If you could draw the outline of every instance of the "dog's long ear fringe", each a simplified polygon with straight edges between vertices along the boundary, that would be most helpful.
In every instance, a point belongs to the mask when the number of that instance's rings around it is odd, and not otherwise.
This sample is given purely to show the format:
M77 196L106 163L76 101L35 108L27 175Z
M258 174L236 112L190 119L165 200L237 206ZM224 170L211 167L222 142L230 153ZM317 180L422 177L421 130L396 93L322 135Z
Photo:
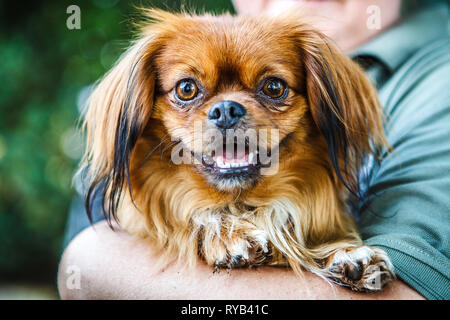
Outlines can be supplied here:
M300 42L306 74L306 90L312 116L327 145L329 159L337 177L343 184L358 200L361 196L359 188L361 167L367 155L372 154L377 158L383 146L387 145L383 129L382 113L375 90L361 69L348 58L339 52L327 38L314 30L301 30Z
M138 139L147 122L150 115L153 101L155 76L152 67L150 58L152 50L149 38L138 42L125 53L111 71L100 82L89 99L89 105L84 124L87 135L87 147L83 162L82 169L88 186L85 201L85 206L89 219L92 224L92 212L95 199L101 196L103 213L110 225L112 219L117 220L117 212L124 189L128 186L128 190L131 195L130 168L130 157Z

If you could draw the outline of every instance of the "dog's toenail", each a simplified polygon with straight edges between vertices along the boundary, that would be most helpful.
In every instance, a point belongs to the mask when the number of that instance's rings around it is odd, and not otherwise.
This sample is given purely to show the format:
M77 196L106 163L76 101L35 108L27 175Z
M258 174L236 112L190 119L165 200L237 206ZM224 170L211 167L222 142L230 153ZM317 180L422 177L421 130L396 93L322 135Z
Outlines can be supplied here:
M354 281L360 280L362 276L362 270L361 266L357 265L349 264L351 265L347 265L345 271L346 277Z
M235 256L234 256L232 260L232 264L234 265L238 264L242 261L243 257L242 255L237 255Z

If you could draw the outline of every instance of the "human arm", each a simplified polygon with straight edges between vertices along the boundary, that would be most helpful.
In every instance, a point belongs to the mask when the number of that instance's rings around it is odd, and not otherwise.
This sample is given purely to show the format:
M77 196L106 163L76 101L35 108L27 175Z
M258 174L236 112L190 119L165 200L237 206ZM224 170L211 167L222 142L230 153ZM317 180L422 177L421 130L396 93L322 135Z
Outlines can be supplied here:
M450 94L448 90L450 83L448 76L450 69L450 42L448 38L430 42L407 60L396 72L380 91L380 98L388 117L387 134L394 151L384 155L380 165L375 165L371 172L368 183L369 187L367 196L363 203L359 225L359 229L366 244L379 247L386 251L395 266L397 275L429 299L450 299L450 126Z
M61 260L58 276L58 286L61 298L66 299L238 299L256 299L260 300L273 299L422 299L420 295L401 281L397 280L380 293L370 294L356 293L336 285L332 287L325 281L306 271L301 279L287 268L264 267L253 269L234 269L230 271L224 270L214 273L212 268L199 261L197 266L190 270L176 264L172 264L164 268L159 268L156 264L158 256L151 244L146 240L135 238L119 230L114 231L110 229L106 222L102 221L84 230L73 239L66 249ZM74 264L81 273L80 289L71 289L66 285L72 274L67 272Z

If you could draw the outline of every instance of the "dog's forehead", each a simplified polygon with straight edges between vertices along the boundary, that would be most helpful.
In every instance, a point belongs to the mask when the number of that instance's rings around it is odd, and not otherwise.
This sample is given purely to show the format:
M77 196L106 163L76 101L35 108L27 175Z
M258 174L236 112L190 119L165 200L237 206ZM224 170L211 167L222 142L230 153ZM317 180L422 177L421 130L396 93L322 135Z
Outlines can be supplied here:
M169 69L176 69L177 74L194 72L210 81L215 81L214 76L219 76L223 79L226 75L238 77L245 83L251 85L257 78L265 73L276 73L283 78L290 77L294 78L295 68L292 66L297 64L299 57L292 28L272 20L268 21L262 18L239 17L223 16L219 17L208 16L204 17L198 17L184 21L180 20L169 40L165 44L160 56L161 63Z

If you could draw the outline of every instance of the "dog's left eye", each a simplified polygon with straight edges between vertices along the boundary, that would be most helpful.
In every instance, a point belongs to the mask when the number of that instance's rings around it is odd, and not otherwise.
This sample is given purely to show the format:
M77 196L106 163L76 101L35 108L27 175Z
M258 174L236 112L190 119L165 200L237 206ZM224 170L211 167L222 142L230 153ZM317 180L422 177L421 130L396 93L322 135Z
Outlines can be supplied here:
M262 93L266 96L272 99L278 99L282 98L285 94L287 87L284 81L280 79L276 78L270 78L265 80L261 89Z
M197 95L199 90L194 80L190 79L184 79L186 80L181 80L177 85L175 91L175 92L177 96L180 100L186 101L194 99Z

